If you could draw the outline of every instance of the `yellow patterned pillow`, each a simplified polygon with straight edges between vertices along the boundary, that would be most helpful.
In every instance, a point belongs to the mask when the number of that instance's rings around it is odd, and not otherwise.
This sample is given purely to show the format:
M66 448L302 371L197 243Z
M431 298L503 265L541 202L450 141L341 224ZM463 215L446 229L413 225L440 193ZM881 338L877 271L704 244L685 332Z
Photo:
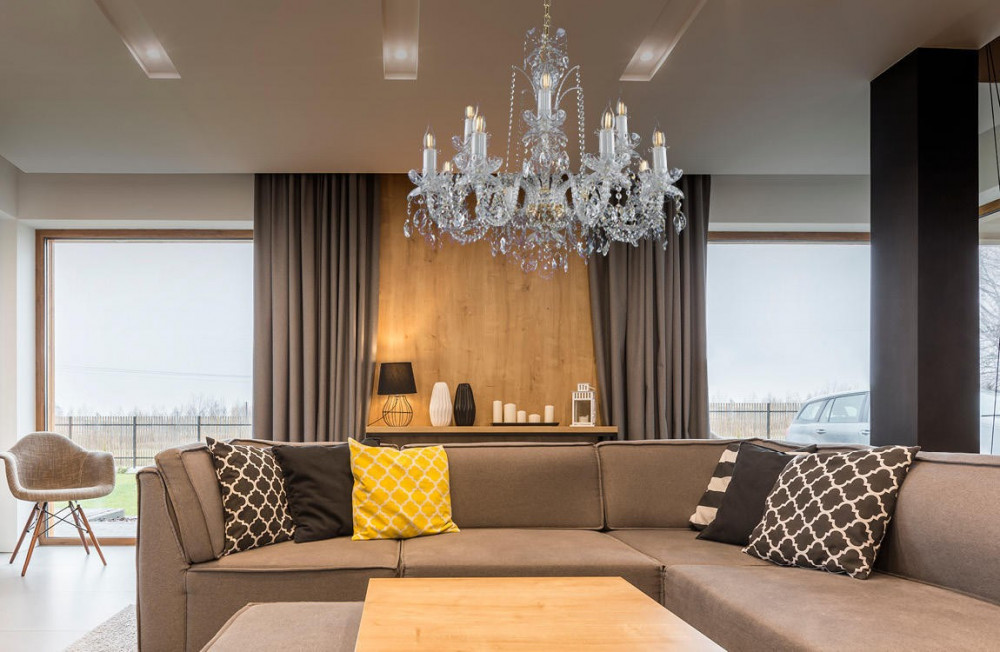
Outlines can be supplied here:
M403 539L426 535L460 531L452 520L448 459L443 446L433 446L403 450L365 446L350 438L351 465L354 481L352 500L354 540L385 539Z

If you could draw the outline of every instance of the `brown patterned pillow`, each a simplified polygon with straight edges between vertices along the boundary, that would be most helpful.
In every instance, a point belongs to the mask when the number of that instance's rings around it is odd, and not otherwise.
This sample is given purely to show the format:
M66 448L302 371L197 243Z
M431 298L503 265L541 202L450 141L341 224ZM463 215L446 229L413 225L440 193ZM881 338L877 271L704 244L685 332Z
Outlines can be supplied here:
M267 448L223 442L206 438L220 485L225 518L225 543L223 555L244 551L288 540L293 536L294 526L288 507L282 472L271 450Z
M767 499L764 517L754 530L744 553L781 565L796 566L845 573L854 578L865 579L869 576L895 507L899 489L918 449L917 447L889 446L879 448L835 454L808 455L794 459L783 470Z

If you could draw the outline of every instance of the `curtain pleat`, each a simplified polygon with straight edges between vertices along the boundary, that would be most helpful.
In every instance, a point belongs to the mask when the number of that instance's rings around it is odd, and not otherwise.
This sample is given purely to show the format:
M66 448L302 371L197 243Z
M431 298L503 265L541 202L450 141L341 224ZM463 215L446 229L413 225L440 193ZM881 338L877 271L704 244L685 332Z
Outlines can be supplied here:
M378 176L358 174L258 174L255 179L254 243L255 259L254 432L256 437L290 442L342 441L350 437L363 438L373 378L378 309L378 239L379 233Z
M657 243L643 240L638 247L616 243L606 257L596 256L589 261L591 306L602 417L605 423L619 426L620 437L627 440L707 437L709 433L705 309L705 294L710 177L702 175L683 176L678 186L685 194L684 207L689 226L679 235L671 230L666 251Z

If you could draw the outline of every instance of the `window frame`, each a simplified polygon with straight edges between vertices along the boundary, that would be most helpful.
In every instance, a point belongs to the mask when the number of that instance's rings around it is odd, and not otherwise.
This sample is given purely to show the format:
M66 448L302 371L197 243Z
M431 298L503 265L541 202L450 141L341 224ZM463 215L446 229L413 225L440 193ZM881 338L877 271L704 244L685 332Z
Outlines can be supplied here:
M54 316L52 308L53 276L53 245L59 241L156 241L167 242L190 241L253 241L253 231L244 229L41 229L35 232L35 431L48 431L53 423L54 369ZM39 545L79 545L79 537L51 537L47 532L39 538ZM101 539L101 545L135 545L136 539L132 537L108 537Z

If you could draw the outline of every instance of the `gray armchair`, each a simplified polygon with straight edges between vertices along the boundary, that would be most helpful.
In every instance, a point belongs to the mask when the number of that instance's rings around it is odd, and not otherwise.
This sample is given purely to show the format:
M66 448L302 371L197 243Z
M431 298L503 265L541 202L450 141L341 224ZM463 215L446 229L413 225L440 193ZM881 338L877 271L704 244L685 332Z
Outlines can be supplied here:
M24 436L8 452L0 454L5 463L7 480L13 496L17 499L35 503L10 558L12 564L28 532L33 531L21 575L25 575L34 549L41 536L57 524L49 519L75 526L87 555L90 555L87 535L105 566L106 561L97 539L82 508L76 501L102 497L111 493L115 485L114 457L109 453L87 451L64 436L49 432L37 432ZM54 513L49 511L50 503L67 502L68 506ZM67 509L72 522L62 516Z

